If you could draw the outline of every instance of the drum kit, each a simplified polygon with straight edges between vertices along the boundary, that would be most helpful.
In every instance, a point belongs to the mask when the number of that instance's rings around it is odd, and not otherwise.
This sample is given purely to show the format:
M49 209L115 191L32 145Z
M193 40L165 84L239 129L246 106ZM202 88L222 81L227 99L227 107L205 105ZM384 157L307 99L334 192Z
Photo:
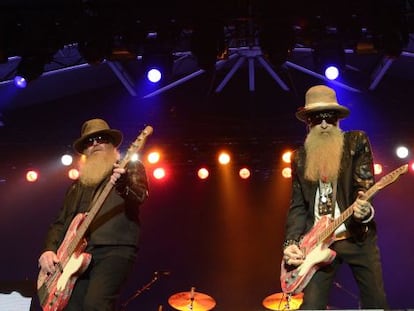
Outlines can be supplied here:
M198 293L193 286L190 291L176 293L169 297L168 302L170 306L177 310L182 311L208 311L212 309L216 306L216 301L210 296L206 294L199 292ZM303 300L303 292L295 295L291 295L283 293L275 293L265 298L262 303L264 307L270 310L278 310L282 311L289 310L297 310L300 306Z
M213 297L203 293L195 291L195 287L191 287L190 291L176 293L169 297L168 302L170 306L176 310L183 311L208 311L212 309L216 306L216 302ZM303 298L303 294L301 293L294 295L282 293L275 293L265 298L262 303L265 308L272 310L278 310L282 311L293 310L297 310L302 303ZM170 275L170 271L156 271L153 275L152 279L141 288L139 289L124 302L121 305L120 311L125 311L128 304L145 291L150 289L154 283L162 277ZM338 287L343 288L339 283L335 283ZM159 310L163 310L161 305Z

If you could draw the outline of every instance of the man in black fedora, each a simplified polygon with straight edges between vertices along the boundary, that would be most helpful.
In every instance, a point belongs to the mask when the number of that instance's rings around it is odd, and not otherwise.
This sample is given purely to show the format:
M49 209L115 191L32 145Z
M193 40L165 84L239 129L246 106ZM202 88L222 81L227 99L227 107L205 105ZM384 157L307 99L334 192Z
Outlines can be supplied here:
M136 258L140 231L139 216L139 209L148 196L148 182L143 164L139 161L131 161L124 167L119 166L120 155L118 149L123 137L119 130L110 128L107 122L101 119L92 119L85 122L81 129L81 136L74 142L73 147L81 156L80 177L68 189L60 212L48 231L43 251L39 258L38 295L44 310L87 311L115 311L121 288L132 268ZM79 256L75 253L67 259L66 253L70 253L82 225L88 224L85 235L85 241L81 240L84 249ZM101 204L96 204L106 188L109 192ZM91 215L93 208L97 211L93 219ZM54 276L60 280L55 284ZM113 187L106 187L111 183Z
M357 283L360 294L360 309L387 309L388 305L384 289L380 254L377 242L376 224L374 218L374 210L372 204L364 197L364 193L374 184L373 155L369 140L365 132L357 130L353 131L341 131L339 121L347 117L350 112L348 108L339 104L334 90L324 85L318 85L310 88L306 93L305 105L296 111L296 117L307 125L309 130L303 145L295 151L292 157L292 189L290 205L287 216L281 270L282 289L289 294L289 285L293 289L298 286L296 290L303 291L303 301L299 309L327 309L330 289L334 281L335 274L342 263L348 264ZM325 225L330 225L330 221L321 226L322 222L330 219L338 219L338 227L333 227L330 238L326 244L329 248L316 248L311 252L312 238L327 238L317 233L326 231ZM344 217L341 223L340 215L351 206L349 217ZM294 269L302 266L300 273Z

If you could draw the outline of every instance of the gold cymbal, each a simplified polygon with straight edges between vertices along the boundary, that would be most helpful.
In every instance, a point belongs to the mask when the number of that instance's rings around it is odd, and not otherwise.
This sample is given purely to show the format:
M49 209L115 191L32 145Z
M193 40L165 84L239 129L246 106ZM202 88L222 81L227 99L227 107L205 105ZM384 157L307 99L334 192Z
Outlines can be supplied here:
M198 292L193 292L193 299L191 302L191 296L192 292L179 292L169 297L168 302L171 306L177 310L186 311L206 311L210 310L215 307L216 303L214 299L209 295Z
M271 310L297 310L300 306L303 300L303 293L295 294L297 295L292 295L288 301L288 295L282 292L283 293L276 293L271 295L267 297L263 300L263 306Z

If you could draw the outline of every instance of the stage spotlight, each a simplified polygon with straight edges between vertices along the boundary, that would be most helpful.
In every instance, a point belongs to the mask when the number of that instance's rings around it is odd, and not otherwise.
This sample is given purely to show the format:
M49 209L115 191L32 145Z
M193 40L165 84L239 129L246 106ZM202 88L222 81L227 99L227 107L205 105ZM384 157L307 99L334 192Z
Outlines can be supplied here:
M231 159L230 154L229 154L226 152L221 152L218 157L218 160L219 164L224 165L226 165L230 163Z
M145 78L152 83L157 83L165 81L171 76L174 62L173 47L173 37L171 33L171 29L163 28L158 29L147 32L145 39L142 46L143 51L142 56L142 62Z
M325 70L324 73L325 77L329 79L330 80L335 80L337 79L339 75L339 71L338 67L337 67L333 65L328 65Z
M25 88L29 82L37 78L43 74L45 64L49 62L49 57L41 55L35 55L33 56L23 56L20 61L17 67L15 76L14 81L15 86L21 88Z
M162 79L162 75L161 71L157 68L149 68L147 71L146 76L149 81L153 83L157 83L158 82Z
M239 170L239 176L243 179L248 179L250 177L251 173L249 169L245 167Z
M397 148L395 152L398 158L403 159L407 158L409 154L409 149L405 146L401 146L397 147Z
M209 175L209 172L207 168L204 167L200 168L197 172L197 176L201 179L207 179Z
M131 156L131 157L130 161L132 162L136 162L140 160L140 154L138 153L133 153Z
M69 154L66 154L61 157L61 162L64 166L68 166L71 165L73 161L73 157Z
M376 175L380 175L383 171L382 165L378 163L375 163L374 166L374 174Z
M287 151L282 154L282 159L284 163L291 163L292 151Z
M286 167L282 169L282 176L285 178L291 178L292 174L292 172L290 167Z
M73 168L71 169L70 169L68 173L68 177L72 180L75 180L79 178L79 171L77 169Z
M22 76L19 75L14 78L14 85L19 88L26 88L28 82L27 81L23 76Z
M158 163L160 161L161 157L161 156L160 152L156 151L154 151L150 152L147 156L147 161L152 164Z
M37 171L33 170L29 170L28 172L27 170L26 177L26 181L31 182L35 182L37 181L39 176Z
M147 80L153 83L157 83L167 79L167 77L171 75L173 64L173 55L169 52L162 53L154 52L154 54L144 54L142 60L143 58L143 63L145 70L145 76Z
M153 172L153 177L158 180L164 179L166 176L166 172L164 168L158 167L160 168L156 168Z

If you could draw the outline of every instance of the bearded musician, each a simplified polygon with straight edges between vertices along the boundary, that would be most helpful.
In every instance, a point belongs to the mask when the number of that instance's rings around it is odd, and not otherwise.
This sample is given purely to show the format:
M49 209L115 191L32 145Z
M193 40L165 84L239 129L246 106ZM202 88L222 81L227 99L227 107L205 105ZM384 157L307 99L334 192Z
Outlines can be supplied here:
M139 213L140 207L148 196L148 185L146 173L143 164L139 161L131 161L123 168L118 165L120 157L118 149L123 137L122 132L116 129L111 129L106 121L102 119L92 119L85 122L81 129L81 137L74 142L73 147L81 156L80 177L68 189L61 209L55 221L51 224L47 234L44 249L38 260L41 274L50 274L61 268L57 252L74 217L79 213L87 213L92 203L103 189L108 182L114 185L90 226L85 236L87 243L85 252L92 255L91 260L87 268L76 281L68 302L64 309L66 311L115 311L121 288L132 269L137 255L140 230Z
M283 260L286 265L296 267L306 261L306 253L299 247L301 239L324 214L336 219L344 211L353 204L353 214L335 230L334 242L328 247L336 252L336 258L329 264L323 266L316 271L303 290L303 301L299 309L327 309L329 294L338 268L344 263L348 265L358 286L360 295L360 309L387 309L388 305L384 289L380 254L377 242L376 224L374 220L374 210L372 204L364 198L364 192L374 185L373 156L369 140L365 132L357 130L351 131L342 131L338 122L349 115L349 109L339 104L334 90L324 85L317 85L308 89L305 98L305 105L296 111L296 117L308 125L308 133L303 146L297 149L292 156L292 191L290 205L287 216L283 249Z

